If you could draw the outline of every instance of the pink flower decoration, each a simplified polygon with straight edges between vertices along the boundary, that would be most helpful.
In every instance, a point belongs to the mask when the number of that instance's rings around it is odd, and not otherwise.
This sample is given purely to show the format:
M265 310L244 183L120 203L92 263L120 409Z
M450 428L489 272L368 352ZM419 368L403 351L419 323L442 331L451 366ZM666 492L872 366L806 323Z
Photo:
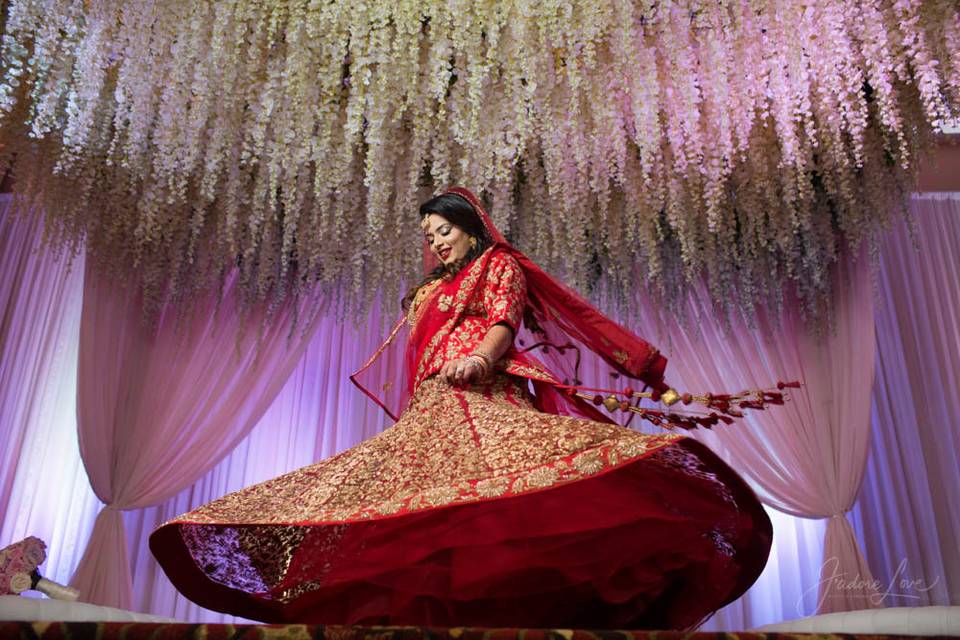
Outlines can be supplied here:
M46 558L45 543L38 538L31 536L0 550L0 596L14 594L18 595L24 590L35 589L52 598L71 601L76 600L79 594L76 590L46 579L41 576L37 568Z
M45 543L38 538L30 536L24 540L23 552L26 562L36 567L43 563L46 557L45 547Z
M30 537L10 545L0 551L0 595L17 594L32 587L32 575L45 558L45 542L35 537Z
M32 580L30 575L26 573L21 572L13 575L10 579L10 590L15 594L19 594L26 590L30 589L32 585Z

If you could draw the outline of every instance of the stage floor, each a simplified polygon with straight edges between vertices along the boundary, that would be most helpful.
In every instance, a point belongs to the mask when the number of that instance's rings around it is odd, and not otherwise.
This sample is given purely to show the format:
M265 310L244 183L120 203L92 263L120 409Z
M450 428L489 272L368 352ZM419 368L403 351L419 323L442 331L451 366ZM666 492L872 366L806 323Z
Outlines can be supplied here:
M774 640L793 638L848 638L860 640L880 640L886 638L960 638L960 607L941 606L884 608L828 614L788 621L743 632L708 632L688 633L665 631L538 629L457 627L374 626L223 624L184 623L170 618L84 603L0 595L0 640L264 640L275 639L296 640L595 640Z
M872 634L843 634L786 632L688 633L668 631L639 632L611 630L515 629L402 627L364 627L305 625L242 625L118 622L11 622L0 622L0 637L4 640L282 640L779 640L821 638L860 640L878 640L911 638L952 637Z

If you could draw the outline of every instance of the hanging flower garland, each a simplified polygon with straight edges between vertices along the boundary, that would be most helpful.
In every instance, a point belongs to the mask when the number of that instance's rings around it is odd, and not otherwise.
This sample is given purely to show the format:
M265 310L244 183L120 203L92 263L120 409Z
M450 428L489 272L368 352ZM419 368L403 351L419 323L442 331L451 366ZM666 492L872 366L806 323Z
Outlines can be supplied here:
M747 307L776 299L784 281L792 281L811 311L828 298L828 270L843 246L871 240L899 210L937 123L960 115L960 13L954 0L762 0L438 1L199 0L163 2L150 0L11 0L5 20L0 85L0 163L12 169L24 204L43 210L52 245L72 251L81 241L101 267L121 273L137 267L147 301L184 298L239 266L247 304L281 300L318 284L350 309L361 309L380 291L394 298L421 267L416 205L438 189L458 183L484 193L495 219L518 245L549 269L597 297L629 303L632 288L643 284L669 301L680 299L687 281L704 276L717 303Z

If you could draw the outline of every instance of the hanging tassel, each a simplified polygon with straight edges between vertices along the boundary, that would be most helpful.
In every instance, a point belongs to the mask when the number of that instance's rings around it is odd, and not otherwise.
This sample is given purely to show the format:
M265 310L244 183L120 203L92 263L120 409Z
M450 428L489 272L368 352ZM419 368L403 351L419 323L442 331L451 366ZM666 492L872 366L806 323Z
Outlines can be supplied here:
M638 392L628 386L620 392L611 390L581 387L567 387L565 392L591 402L597 406L603 405L611 414L620 411L635 414L657 426L667 429L682 429L711 428L721 422L726 425L733 424L736 419L743 418L748 410L761 411L772 405L783 405L788 398L783 389L802 387L800 381L777 382L776 389L746 390L736 394L724 394L706 393L699 395L678 392L672 388L662 393L655 390ZM670 406L679 402L685 405L698 404L710 410L710 414L658 410L638 406L639 399L649 399ZM600 392L589 396L581 391Z

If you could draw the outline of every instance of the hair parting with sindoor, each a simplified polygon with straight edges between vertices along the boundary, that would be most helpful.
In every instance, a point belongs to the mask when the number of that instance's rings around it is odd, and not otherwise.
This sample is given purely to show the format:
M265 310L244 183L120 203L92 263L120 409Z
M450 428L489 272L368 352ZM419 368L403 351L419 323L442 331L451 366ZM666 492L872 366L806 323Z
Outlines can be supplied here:
M463 230L470 236L476 239L476 243L470 248L464 258L454 263L447 265L442 264L433 270L415 286L410 289L402 299L402 308L406 311L412 302L419 288L432 281L445 276L451 277L455 275L465 266L481 255L484 251L492 245L492 241L482 221L469 201L459 195L450 193L436 196L421 205L419 209L420 220L432 213L438 214Z

